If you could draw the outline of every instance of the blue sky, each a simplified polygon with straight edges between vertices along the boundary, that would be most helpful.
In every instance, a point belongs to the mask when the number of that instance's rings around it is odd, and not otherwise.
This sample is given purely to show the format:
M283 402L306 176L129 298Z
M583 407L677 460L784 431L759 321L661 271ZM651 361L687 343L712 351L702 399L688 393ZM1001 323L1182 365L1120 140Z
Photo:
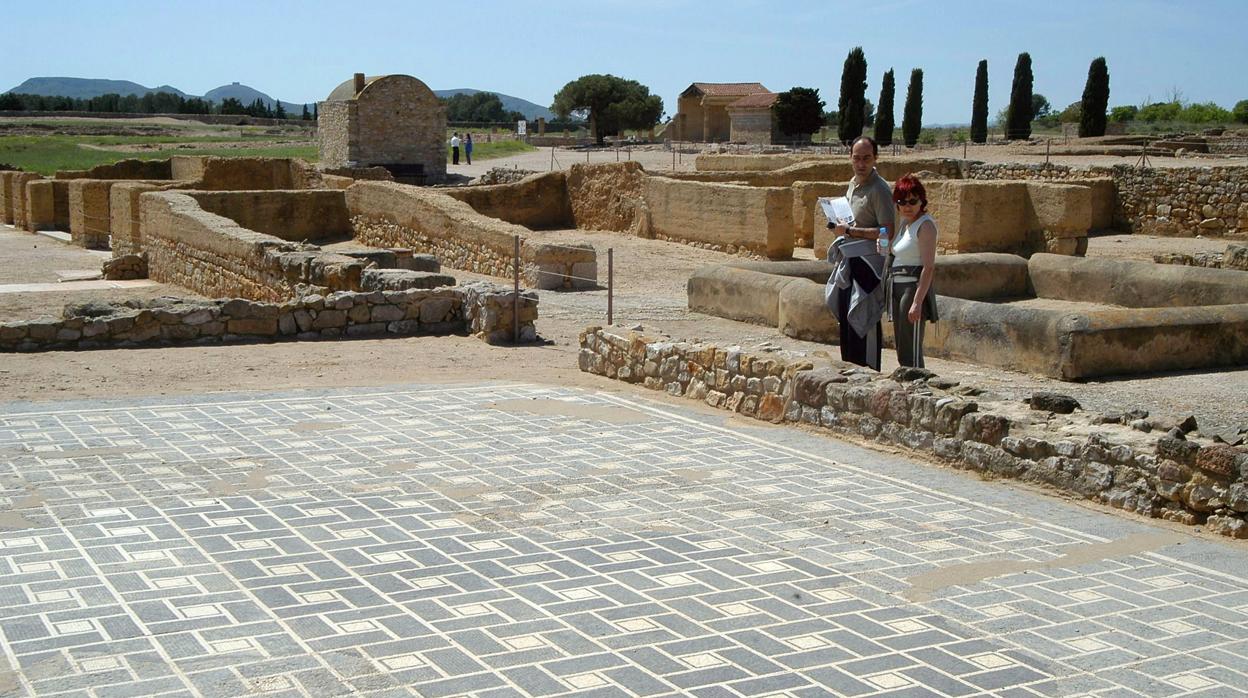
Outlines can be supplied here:
M662 97L670 115L678 93L692 81L758 81L778 92L794 86L815 87L834 108L846 51L861 44L868 60L868 98L877 102L882 72L891 67L897 72L897 122L912 67L925 72L924 123L968 122L977 61L989 60L990 110L994 115L1007 102L1015 59L1020 51L1031 52L1037 89L1059 109L1080 98L1090 60L1104 54L1111 75L1111 106L1165 100L1177 90L1188 101L1213 101L1227 107L1248 96L1248 0L1095 0L971 1L907 0L796 2L741 0L595 0L588 2L494 2L489 0L461 3L286 0L72 1L10 4L6 9L5 49L0 64L0 91L33 76L60 76L126 79L150 86L169 84L195 95L236 80L291 102L315 102L354 72L412 74L436 89L471 87L503 92L545 105L566 82L586 73L606 72L638 80Z

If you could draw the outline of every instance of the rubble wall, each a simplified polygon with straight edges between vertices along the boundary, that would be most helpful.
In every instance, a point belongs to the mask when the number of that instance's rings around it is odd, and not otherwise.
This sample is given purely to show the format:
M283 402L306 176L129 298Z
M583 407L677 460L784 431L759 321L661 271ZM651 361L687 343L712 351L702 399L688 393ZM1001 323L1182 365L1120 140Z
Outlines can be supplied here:
M501 286L479 283L438 289L364 293L336 292L325 296L314 294L274 304L243 299L168 302L165 298L145 305L93 304L67 307L62 318L0 323L0 352L117 348L148 345L215 344L253 341L308 340L386 336L469 334L492 344L512 342L514 306L520 319L519 336L522 342L536 340L537 296L529 291L516 297L512 291Z
M641 208L648 176L640 164L634 161L617 163L599 164L573 164L567 173L566 182L572 220L577 228L586 230L627 231L635 225Z
M515 237L520 236L521 277L525 285L536 288L590 288L596 285L596 256L592 245L543 244L541 234L521 226L480 214L467 204L452 198L439 191L385 182L357 182L346 190L346 200L356 240L366 245L377 247L405 247L421 253L433 253L447 267L507 278L513 275Z
M555 172L534 174L512 183L462 187L450 187L439 191L446 195L467 204L480 214L535 230L546 229L566 229L574 226L565 173Z
M195 199L182 192L147 192L139 194L143 246L148 258L149 277L158 281L175 284L209 297L235 297L274 302L294 297L302 287L322 288L328 291L361 290L360 280L365 263L349 257L324 252L314 247L303 246L241 227L235 221L203 210Z
M1068 416L1033 411L1015 403L967 396L950 389L957 381L938 382L930 371L901 368L891 376L871 375L838 362L818 369L807 357L746 352L737 347L671 341L610 328L590 327L580 334L579 366L584 372L660 390L763 421L799 423L913 452L957 467L1038 484L1135 513L1204 527L1225 536L1248 539L1248 451L1162 432L1142 433L1107 417L1078 412Z
M233 220L244 228L263 233L291 242L314 242L351 237L351 227L343 190L282 190L214 192L189 190L185 193L195 199L204 210Z

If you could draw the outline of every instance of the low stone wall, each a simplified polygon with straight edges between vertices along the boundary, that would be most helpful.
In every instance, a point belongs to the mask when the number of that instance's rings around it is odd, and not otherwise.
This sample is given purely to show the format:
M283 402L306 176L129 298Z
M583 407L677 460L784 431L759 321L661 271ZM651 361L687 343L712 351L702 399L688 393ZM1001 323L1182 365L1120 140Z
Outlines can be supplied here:
M111 164L100 165L84 170L56 171L55 179L111 179L134 180L167 180L173 178L170 159L156 160L125 159Z
M459 187L447 187L438 191L450 197L466 203L480 214L532 229L563 229L574 227L573 217L566 184L566 175L562 171L530 175L515 183Z
M1224 252L1206 252L1193 254L1177 253L1167 253L1154 255L1154 262L1161 264L1170 264L1244 271L1248 271L1248 245L1231 243Z
M937 240L938 251L945 253L1000 252L1027 256L1039 251L1081 256L1087 249L1087 234L1093 229L1097 207L1093 202L1099 192L1090 185L1029 181L933 180L925 183L929 203L928 211L936 222L939 233ZM834 237L821 208L812 206L812 226L815 249L823 253Z
M774 259L786 259L792 256L794 241L792 194L788 188L747 186L683 181L654 176L645 181L645 216L638 230L643 236L686 243L731 254L746 253L761 255Z
M596 256L592 246L543 244L540 233L478 213L468 205L434 190L383 182L357 182L346 190L346 200L356 240L366 246L410 248L415 251L435 254L446 266L494 276L511 277L513 273L515 236L521 236L521 278L526 286L542 289L565 288L593 288L596 284Z
M730 176L749 179L758 177L756 186L788 186L797 181L827 181L847 183L854 175L848 155L795 154L760 155L706 154L698 155L695 161L695 174L708 173L726 173ZM946 158L890 157L884 154L877 162L877 169L882 177L891 182L904 175L923 171L934 172L944 177L963 178L962 161Z
M150 191L165 191L184 187L184 182L172 182L161 184L123 181L115 184L109 191L110 203L110 246L115 258L133 255L140 255L144 252L142 235L140 195Z
M361 291L361 274L366 262L340 255L323 252L316 247L287 242L265 234L243 228L232 220L203 210L195 199L185 193L169 191L140 193L143 247L148 259L149 277L155 280L178 285L209 297L242 297L254 300L281 301L296 296L305 286L333 291Z
M13 199L10 195L10 182L12 177L19 170L0 170L0 223L11 224L13 220Z
M816 229L820 227L826 229L827 219L817 202L817 198L845 196L848 188L847 183L798 181L792 184L794 232L795 247L814 247ZM826 254L827 244L818 249L820 255Z
M1112 179L1117 193L1113 219L1114 225L1142 233L1173 236L1193 236L1199 234L1239 239L1248 237L1248 166L1209 167L1141 168L1125 165L1080 168L1055 165L992 164L972 162L967 164L966 177L976 179L1018 179L1067 180Z
M889 378L837 363L822 369L803 356L745 352L739 348L671 341L608 328L590 327L580 335L579 367L585 372L642 385L764 421L800 423L892 446L957 467L1040 484L1139 514L1194 525L1234 538L1248 538L1248 452L1207 441L1188 440L1180 427L1158 437L1125 426L1123 417L1076 412L1068 416L1030 410L1020 404L969 398L956 381L943 380L922 369L900 369Z
M462 286L427 290L310 295L276 304L237 299L206 301L171 301L165 298L145 305L91 304L67 307L63 317L0 324L0 352L111 348L147 345L210 344L265 340L308 340L395 335L438 335L467 333L493 344L513 341L513 291L486 282ZM518 299L521 342L536 340L537 294L523 291Z
M617 163L597 164L573 164L567 174L566 181L572 221L578 229L626 232L635 226L644 206L645 183L649 177L640 164L634 161Z
M351 237L351 227L343 190L273 190L251 191L209 191L187 190L186 194L195 199L204 210L230 219L247 229L267 234L286 241L315 243L326 240L342 239Z
M6 209L11 205L11 213L6 221L19 229L27 229L29 222L29 199L26 193L27 184L34 181L43 180L42 176L36 173L20 171L10 171L6 173L8 182L8 200L10 204L6 204Z
M1112 305L1124 308L1159 308L1248 304L1248 273L1241 271L1166 265L1131 260L1083 259L1038 253L1028 261L1028 273L1032 290L1037 297Z
M1149 277L1159 266L1145 262L1117 262L1102 268L1100 262L1055 255L1035 255L1031 261L1012 255L986 253L938 256L934 283L941 320L927 327L925 354L1071 381L1103 376L1248 364L1248 285L1239 278L1243 272L1170 267L1163 276ZM790 337L832 343L839 342L839 327L825 305L823 284L832 268L824 262L757 262L702 267L688 281L688 301L690 310L774 327ZM1009 302L1037 295L1088 303L1078 307ZM883 320L885 346L892 346L891 323ZM1191 288L1182 307L1151 307L1183 302L1183 288ZM1127 307L1109 308L1092 304L1121 303Z
M68 231L70 226L68 181L41 179L27 182L26 189L28 212L26 229L30 231L49 230Z

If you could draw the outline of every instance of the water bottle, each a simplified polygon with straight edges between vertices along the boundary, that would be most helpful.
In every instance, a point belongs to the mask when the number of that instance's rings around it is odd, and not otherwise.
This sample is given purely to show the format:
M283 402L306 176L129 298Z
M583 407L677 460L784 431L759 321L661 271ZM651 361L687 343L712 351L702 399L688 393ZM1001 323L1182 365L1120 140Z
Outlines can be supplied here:
M887 227L881 227L879 231L878 244L878 250L881 255L887 256L889 249L889 233Z

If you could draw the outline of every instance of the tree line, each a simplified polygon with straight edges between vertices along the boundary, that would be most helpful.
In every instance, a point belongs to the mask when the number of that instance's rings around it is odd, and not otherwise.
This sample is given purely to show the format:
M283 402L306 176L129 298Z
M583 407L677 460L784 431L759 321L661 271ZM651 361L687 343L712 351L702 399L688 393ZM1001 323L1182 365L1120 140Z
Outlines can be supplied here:
M123 95L112 93L89 98L77 98L6 92L0 95L0 111L86 112L148 114L231 114L280 119L296 118L289 115L281 102L276 100L271 107L260 97L247 105L234 98L226 98L219 103L198 97L187 97L167 92L150 92L141 96L135 94ZM304 104L299 118L303 120L315 120L317 107Z

